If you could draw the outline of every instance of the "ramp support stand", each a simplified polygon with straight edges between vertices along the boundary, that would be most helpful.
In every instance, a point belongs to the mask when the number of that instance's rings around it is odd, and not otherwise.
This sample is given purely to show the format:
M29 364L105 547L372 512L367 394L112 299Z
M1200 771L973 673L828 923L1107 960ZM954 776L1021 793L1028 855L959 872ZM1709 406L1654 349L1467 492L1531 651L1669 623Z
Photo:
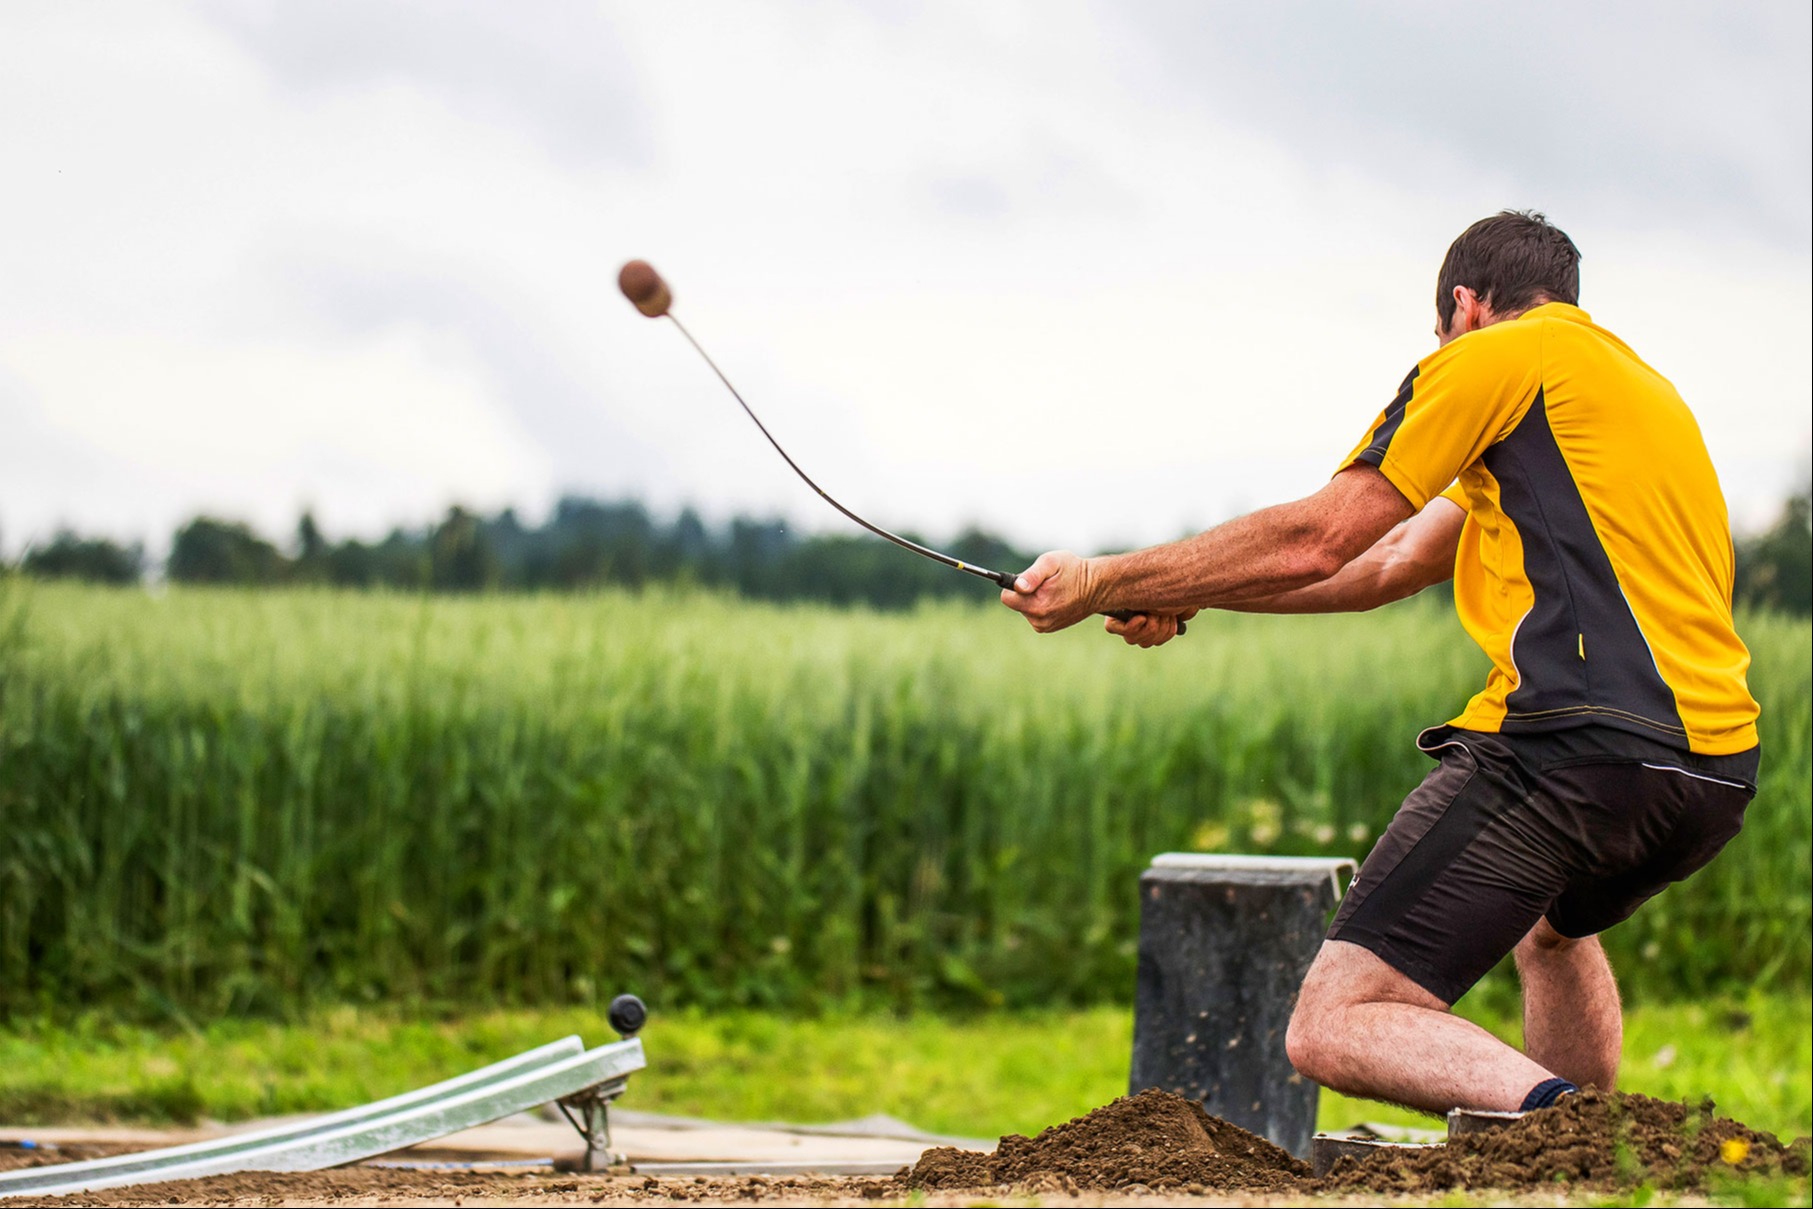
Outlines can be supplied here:
M575 1169L589 1173L602 1172L627 1164L626 1156L611 1149L611 1138L608 1113L610 1102L621 1096L627 1085L627 1079L616 1079L586 1089L557 1101L562 1112L585 1141L585 1149Z
M561 1112L580 1134L586 1145L576 1169L585 1172L602 1172L628 1163L626 1155L612 1150L609 1122L609 1105L625 1091L628 1081L626 1076L592 1085L557 1101ZM625 1041L633 1039L646 1023L648 1012L642 1000L633 994L620 994L612 1000L606 1015L611 1026Z

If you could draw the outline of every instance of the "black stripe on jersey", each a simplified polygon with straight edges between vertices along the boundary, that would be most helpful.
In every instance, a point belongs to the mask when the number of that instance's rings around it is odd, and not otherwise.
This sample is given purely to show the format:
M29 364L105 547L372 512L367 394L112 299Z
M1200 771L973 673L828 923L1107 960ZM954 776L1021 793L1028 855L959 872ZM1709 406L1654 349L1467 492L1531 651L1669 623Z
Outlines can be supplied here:
M1413 384L1420 372L1420 366L1414 366L1403 382L1396 396L1386 409L1382 421L1374 431L1371 442L1355 459L1377 467L1382 463L1391 442L1402 422L1408 405L1413 395Z
M1661 677L1547 419L1544 395L1540 389L1525 417L1507 438L1489 448L1482 459L1499 484L1503 510L1515 525L1523 545L1525 571L1533 588L1534 604L1513 635L1511 654L1520 682L1507 698L1504 732L1539 731L1592 723L1684 741L1686 735L1673 694Z

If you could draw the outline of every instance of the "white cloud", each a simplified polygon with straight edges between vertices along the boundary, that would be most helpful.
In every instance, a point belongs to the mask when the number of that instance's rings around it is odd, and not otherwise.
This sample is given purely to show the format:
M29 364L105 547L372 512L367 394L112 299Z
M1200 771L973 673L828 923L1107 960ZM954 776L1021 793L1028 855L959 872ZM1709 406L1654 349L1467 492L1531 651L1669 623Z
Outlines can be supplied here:
M16 386L5 402L10 421L66 450L82 450L91 480L73 485L96 495L84 501L117 529L166 537L193 509L249 519L271 534L288 534L302 506L314 506L320 522L370 531L435 501L459 499L494 509L548 489L546 459L474 387L474 376L459 349L439 346L427 333L397 330L354 346L324 349L285 345L185 343L165 337L99 338L45 336L8 343L3 350ZM0 457L0 511L40 532L75 511L38 495L56 482L40 465L29 496L12 487L32 472L33 450L10 442ZM107 491L101 479L133 467L126 494ZM32 405L53 397L55 408Z
M792 478L676 334L637 316L613 291L621 260L648 256L674 281L680 312L810 474L877 523L941 536L974 519L1033 545L1151 541L1315 486L1427 345L1434 268L1453 233L1503 204L1545 204L1586 250L1584 303L1679 383L1701 417L1740 518L1767 513L1806 458L1809 349L1807 245L1781 233L1807 205L1804 125L1807 68L1761 70L1780 40L1739 23L1711 38L1694 15L1669 8L1615 53L1705 48L1682 100L1651 108L1614 94L1640 61L1555 93L1614 53L1596 19L1556 54L1539 19L1506 22L1466 83L1477 92L1506 61L1542 52L1535 105L1488 87L1489 121L1422 99L1454 86L1440 42L1492 32L1460 13L1441 31L1365 9L1309 30L1296 6L623 6L278 3L9 8L0 20L0 183L16 238L0 246L0 533L10 547L61 519L159 543L175 520L204 506L286 531L301 501L313 500L332 529L422 522L454 500L540 508L562 489L702 505L709 515L778 509L810 528L845 524ZM1389 74L1388 34L1412 39L1416 78ZM1575 126L1610 132L1611 151L1542 138Z
M582 163L641 163L650 153L648 122L639 105L636 74L605 7L517 0L507 5L475 0L306 0L206 0L202 11L263 63L282 84L308 96L346 90L370 97L395 87L514 136L527 132L555 152Z
M1809 8L1790 4L1711 6L1689 0L1527 0L1515 5L1455 5L1438 0L1338 4L1285 0L1263 5L1206 5L1180 0L1155 0L1114 10L1148 38L1167 93L1221 114L1234 114L1320 160L1346 163L1411 187L1471 176L1584 215L1613 214L1634 227L1704 227L1805 253L1809 239Z

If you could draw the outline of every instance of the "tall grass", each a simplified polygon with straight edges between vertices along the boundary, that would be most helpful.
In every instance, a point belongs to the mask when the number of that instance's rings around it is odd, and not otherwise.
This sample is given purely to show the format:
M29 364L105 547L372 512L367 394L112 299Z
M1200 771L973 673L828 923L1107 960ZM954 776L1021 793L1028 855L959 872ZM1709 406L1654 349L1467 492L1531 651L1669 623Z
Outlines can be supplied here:
M137 591L25 585L0 583L0 1009L16 1013L101 1005L151 1013L278 1012L316 1001L401 997L429 1002L584 1002L630 987L669 1002L804 1006L857 999L1034 1003L1126 997L1131 987L1139 871L1156 851L1180 849L1361 854L1429 764L1411 743L1418 728L1454 714L1485 670L1447 611L1418 602L1359 618L1205 617L1184 640L1154 654L1128 649L1088 627L1041 640L1002 610L949 604L904 616L765 606L700 595L431 599L323 592ZM1664 896L1608 938L1633 994L1665 997L1761 983L1805 987L1809 976L1810 627L1804 620L1746 619L1764 713L1765 780L1744 832L1707 872Z

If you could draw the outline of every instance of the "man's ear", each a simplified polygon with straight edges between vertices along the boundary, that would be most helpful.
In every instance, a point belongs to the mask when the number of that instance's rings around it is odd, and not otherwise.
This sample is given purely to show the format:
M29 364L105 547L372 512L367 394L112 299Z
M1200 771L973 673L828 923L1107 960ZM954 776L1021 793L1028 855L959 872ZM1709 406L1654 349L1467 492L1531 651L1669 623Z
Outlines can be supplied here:
M1469 286L1455 286L1452 291L1456 305L1454 329L1457 335L1476 330L1484 324L1486 306Z

